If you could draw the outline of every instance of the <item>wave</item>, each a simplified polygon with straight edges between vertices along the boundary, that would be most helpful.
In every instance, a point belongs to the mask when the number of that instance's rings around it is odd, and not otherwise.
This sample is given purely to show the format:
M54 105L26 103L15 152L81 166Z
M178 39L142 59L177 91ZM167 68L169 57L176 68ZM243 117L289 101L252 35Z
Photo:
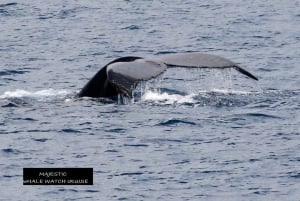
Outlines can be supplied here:
M242 95L257 94L262 93L258 91L246 91L240 90L224 89L213 89L209 91L202 91L202 93L214 93L212 92L216 93L225 94Z
M13 91L7 91L0 95L0 99L22 98L28 98L33 99L42 100L55 97L57 98L62 97L60 98L65 98L66 96L71 94L71 92L67 90L57 90L53 89L49 88L51 89L47 89L36 91L29 91L21 89L17 89Z
M147 104L170 105L204 106L213 106L217 107L228 106L230 107L235 106L247 106L256 108L265 107L277 107L281 105L288 107L299 100L300 91L296 90L281 91L281 90L252 91L225 89L220 89L200 90L188 93L182 93L179 91L163 89L159 90L155 89L146 89L132 98L125 101L118 101L119 104L138 104L143 103ZM54 89L50 88L36 91L33 91L21 89L6 91L2 94L0 94L0 100L4 100L4 106L19 105L36 101L43 102L54 102L59 101L68 102L74 100L76 92L62 89ZM106 99L101 98L98 102L107 103ZM96 100L87 98L82 100ZM109 103L113 103L113 101L109 101Z
M246 95L259 94L259 92L242 91L236 90L214 89L211 90L202 90L200 91L182 95L183 94L173 94L166 92L162 92L149 90L144 93L141 97L142 102L143 101L147 101L164 104L195 104L207 99L213 100L213 97L219 97L218 100L220 101L224 101L224 96L226 96L226 99L230 99L234 97L235 97L235 95L239 96L240 95ZM220 98L223 97L222 99Z

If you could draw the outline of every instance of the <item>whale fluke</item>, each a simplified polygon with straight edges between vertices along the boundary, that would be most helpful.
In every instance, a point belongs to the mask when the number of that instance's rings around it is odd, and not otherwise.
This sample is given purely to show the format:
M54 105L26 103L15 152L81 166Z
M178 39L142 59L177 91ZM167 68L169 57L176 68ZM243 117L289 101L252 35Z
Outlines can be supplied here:
M144 59L138 59L133 62L119 62L111 64L107 68L107 78L113 85L117 87L120 93L128 97L132 97L132 92L136 86L139 81L146 81L156 77L162 73L167 69L167 65L161 62Z
M234 68L239 72L255 80L258 80L258 78L243 68L228 59L219 56L208 54L199 53L195 52L196 53L179 53L169 54L148 59L132 56L122 57L112 61L99 70L97 74L85 85L78 95L80 97L84 97L84 96L97 98L100 97L108 97L113 98L120 94L121 95L131 98L133 91L139 81L146 81L156 77L164 72L168 68L176 67L193 68Z
M237 64L233 62L228 59L215 55L193 52L195 53L182 53L168 54L160 57L160 59L164 62L165 62L168 67L175 67L196 68L233 68L240 72L241 73L253 79L258 80L258 78L246 70L241 67Z

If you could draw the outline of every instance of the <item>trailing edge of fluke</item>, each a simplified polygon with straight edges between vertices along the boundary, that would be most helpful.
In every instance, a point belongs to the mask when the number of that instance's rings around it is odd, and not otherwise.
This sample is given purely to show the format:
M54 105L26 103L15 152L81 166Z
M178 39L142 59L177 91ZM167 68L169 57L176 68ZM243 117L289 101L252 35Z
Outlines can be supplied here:
M243 68L228 59L214 55L194 52L192 53L176 53L159 56L148 59L140 57L131 56L123 57L113 60L102 68L97 73L81 90L78 95L80 97L92 97L96 98L103 97L113 98L120 94L120 95L131 98L132 96L132 92L139 81L146 81L156 77L164 72L168 68L174 67L195 68L233 68L243 74L255 80L258 80L258 78Z

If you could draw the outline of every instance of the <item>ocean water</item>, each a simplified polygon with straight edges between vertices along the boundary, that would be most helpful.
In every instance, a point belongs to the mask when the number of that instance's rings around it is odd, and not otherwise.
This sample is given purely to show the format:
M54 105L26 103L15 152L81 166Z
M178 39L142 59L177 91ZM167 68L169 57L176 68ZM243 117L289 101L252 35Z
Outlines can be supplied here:
M152 1L148 0L133 1L127 0L108 1L34 0L30 1L20 0L13 1L1 0L0 5L0 157L0 200L181 200L283 200L300 201L300 6L300 0L289 1L269 0L262 1L220 0L187 1L183 0ZM255 82L232 70L207 70L174 68L156 79L139 85L136 89L134 99L123 102L85 98L76 98L76 94L95 73L108 62L118 57L132 55L145 57L175 52L187 52L196 51L223 56L239 64L258 76L259 81ZM94 171L94 186L23 186L23 167L92 167Z

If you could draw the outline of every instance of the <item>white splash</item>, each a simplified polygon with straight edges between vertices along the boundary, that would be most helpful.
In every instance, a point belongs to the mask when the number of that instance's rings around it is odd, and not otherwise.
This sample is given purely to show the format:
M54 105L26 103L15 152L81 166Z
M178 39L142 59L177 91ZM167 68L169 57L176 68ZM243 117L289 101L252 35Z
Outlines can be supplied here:
M165 92L161 93L157 92L155 92L148 90L150 91L146 91L143 95L141 100L145 101L164 102L165 104L184 103L194 103L195 101L193 97L197 95L193 93L191 94L185 95L173 94L169 94Z
M213 89L209 91L204 92L206 93L213 92L223 94L235 94L246 95L254 93L258 93L259 92L249 91L238 90L226 89Z
M25 90L19 89L12 91L7 91L0 95L0 99L15 98L29 98L40 99L54 97L59 97L68 95L70 92L66 90L56 90L49 88L51 89L47 89L34 92L29 91Z
M228 95L246 95L258 93L260 92L246 91L241 90L223 89L212 89L210 90L199 90L194 92L187 95L171 94L169 94L165 92L162 93L158 91L155 91L149 90L144 93L141 98L142 101L151 101L162 104L173 104L180 103L178 104L189 103L195 103L200 100L197 100L199 95L205 97L206 97L212 94L212 93Z

